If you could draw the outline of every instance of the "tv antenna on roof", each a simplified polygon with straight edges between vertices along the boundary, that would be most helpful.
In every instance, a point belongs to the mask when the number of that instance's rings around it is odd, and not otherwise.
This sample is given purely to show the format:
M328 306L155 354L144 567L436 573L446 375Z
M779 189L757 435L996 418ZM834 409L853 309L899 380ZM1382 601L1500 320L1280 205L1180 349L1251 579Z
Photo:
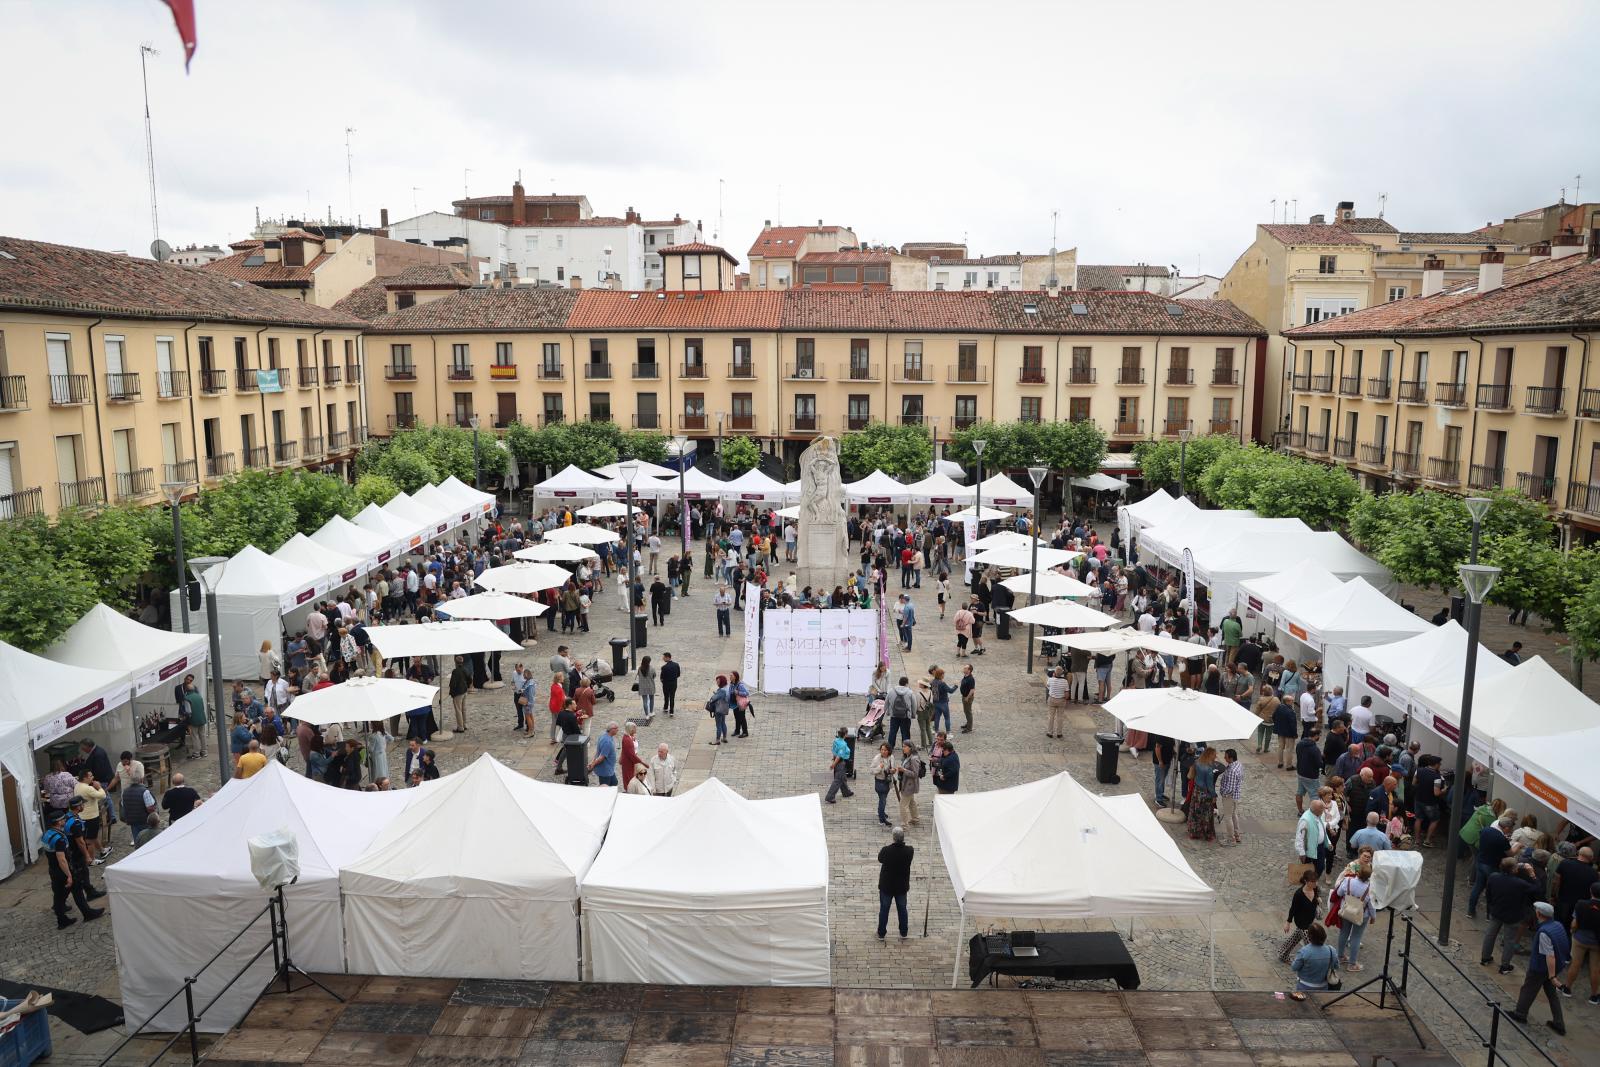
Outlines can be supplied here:
M1380 208L1378 214L1379 219L1383 219L1386 208L1387 193L1382 193L1379 198Z
M353 164L352 159L351 136L356 130L348 125L345 129L347 164L347 196L349 203L349 212L352 220L355 216L353 201Z
M159 220L153 150L152 121L149 104L147 72L147 57L160 55L158 51L148 43L140 44L141 78L143 90L145 146L153 239L159 242Z

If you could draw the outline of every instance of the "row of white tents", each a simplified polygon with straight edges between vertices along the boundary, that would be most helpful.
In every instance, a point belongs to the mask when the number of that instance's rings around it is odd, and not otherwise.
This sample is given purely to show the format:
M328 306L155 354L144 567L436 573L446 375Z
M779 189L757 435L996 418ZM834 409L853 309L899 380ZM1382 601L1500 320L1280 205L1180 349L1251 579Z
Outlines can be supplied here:
M370 504L352 520L336 515L309 536L300 532L269 555L251 544L207 574L207 584L217 597L223 677L252 678L258 674L257 654L265 640L277 647L283 632L298 629L316 601L350 588L370 573L410 553L422 551L429 542L486 516L494 510L494 498L451 477L437 485L424 486L414 494L401 493L383 505ZM206 611L190 612L190 632L205 632ZM180 617L178 589L171 594L171 613L175 624Z
M285 828L298 842L299 878L284 890L295 963L310 971L398 975L722 985L826 985L830 982L829 859L817 794L749 801L713 778L673 798L637 797L609 788L575 789L533 780L484 755L466 769L414 789L385 793L342 792L272 765L248 780L233 780L212 799L106 871L125 1010L140 1023L262 909L267 893L252 874L246 841ZM936 797L934 815L941 848L963 917L1076 919L1210 913L1215 898L1138 796L1098 797L1065 775L993 792ZM270 957L257 962L205 1017L203 1029L220 1032L235 1024L272 974ZM206 1003L259 946L261 937L242 937L195 986L197 1003ZM177 1029L182 1006L158 1014L155 1029Z

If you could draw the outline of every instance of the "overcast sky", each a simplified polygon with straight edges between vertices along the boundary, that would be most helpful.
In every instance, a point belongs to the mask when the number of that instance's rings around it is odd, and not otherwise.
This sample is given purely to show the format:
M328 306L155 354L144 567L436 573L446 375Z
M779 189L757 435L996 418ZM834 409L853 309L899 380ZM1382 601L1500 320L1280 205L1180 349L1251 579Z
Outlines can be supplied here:
M1600 83L1592 66L1600 4L1584 2L1407 4L1141 3L872 2L456 3L198 0L199 46L188 76L168 10L156 0L0 1L0 91L7 134L0 169L0 233L145 254L152 237L144 161L139 43L158 47L149 72L162 237L176 246L240 239L262 216L376 219L381 206L396 219L472 194L506 193L519 170L530 193L587 193L597 213L699 218L712 238L722 185L720 238L742 261L763 220L844 223L871 242L966 239L975 254L1048 250L1054 209L1060 211L1059 244L1089 263L1164 263L1222 274L1280 200L1297 199L1299 220L1350 198L1368 215L1388 193L1386 217L1404 230L1465 230L1554 200L1583 173L1583 192L1600 195ZM345 127L353 127L353 199L346 178Z

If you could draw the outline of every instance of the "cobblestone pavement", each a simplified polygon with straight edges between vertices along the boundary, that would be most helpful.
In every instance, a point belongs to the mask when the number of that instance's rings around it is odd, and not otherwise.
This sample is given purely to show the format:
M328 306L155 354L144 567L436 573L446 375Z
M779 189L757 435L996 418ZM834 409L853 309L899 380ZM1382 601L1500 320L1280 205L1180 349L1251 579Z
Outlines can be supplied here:
M652 629L646 655L670 650L683 665L678 714L640 728L641 749L665 740L686 762L686 786L714 774L747 797L770 797L826 789L829 743L837 726L855 726L863 707L855 696L812 704L781 696L758 695L750 738L711 747L711 721L702 708L716 671L737 667L742 647L738 612L731 639L716 637L707 584L698 575L693 596L677 602L664 628ZM912 938L876 940L876 853L889 835L876 823L871 782L864 776L854 797L824 808L831 862L830 912L834 984L843 987L949 987L956 950L957 905L932 833L930 778L920 824L908 837L917 850L911 896ZM1197 873L1218 891L1214 923L1217 989L1286 989L1292 983L1275 950L1290 891L1284 883L1295 818L1292 775L1253 755L1245 743L1244 845L1235 847L1189 841L1180 826L1168 828ZM1010 642L996 640L989 627L987 655L973 659L978 685L975 733L959 736L963 791L981 791L1033 780L1065 770L1096 792L1152 794L1148 758L1122 758L1120 786L1100 786L1093 778L1093 732L1111 727L1112 719L1096 707L1074 707L1066 739L1044 738L1042 674L1024 671L1026 629L1017 627ZM0 976L116 996L117 982L108 920L58 933L51 920L46 875L37 865L0 884ZM1186 917L1159 917L1134 921L1130 946L1148 990L1198 990L1208 987L1207 923ZM526 742L512 735L510 690L504 689L469 696L470 731L434 745L446 774L486 751L525 773L552 778L551 748L542 736ZM919 614L914 653L894 652L892 672L920 678L931 664L954 665L953 628L939 619L930 582L912 592ZM615 602L603 601L593 614L593 633L565 638L542 629L525 657L543 682L544 663L561 640L586 657L604 653L608 637L627 632ZM1578 997L1564 1002L1572 1038L1558 1039L1538 1023L1535 1038L1562 1062L1581 1062L1577 1050L1600 1040L1600 1011ZM1464 890L1456 906L1456 931L1471 947L1453 953L1479 987L1509 1005L1520 971L1503 979L1476 965L1475 946L1484 928L1465 916ZM1496 652L1514 637L1566 670L1553 641L1535 628L1506 627L1503 613L1486 618L1486 641ZM1467 1059L1482 1055L1470 1034L1433 998L1418 996L1429 1025ZM1441 852L1427 851L1419 918L1429 930L1440 898ZM625 677L614 682L616 704L601 704L597 719L622 718L638 709ZM214 758L178 764L204 794L217 785ZM1454 976L1444 990L1486 1027L1488 1014ZM1052 922L1024 919L1014 925L1039 929L1109 929L1108 922ZM1381 964L1382 932L1375 928L1361 950L1370 975ZM1419 593L1405 597L1427 615L1439 598ZM981 929L1008 925L977 915ZM398 745L389 757L391 770L401 767Z

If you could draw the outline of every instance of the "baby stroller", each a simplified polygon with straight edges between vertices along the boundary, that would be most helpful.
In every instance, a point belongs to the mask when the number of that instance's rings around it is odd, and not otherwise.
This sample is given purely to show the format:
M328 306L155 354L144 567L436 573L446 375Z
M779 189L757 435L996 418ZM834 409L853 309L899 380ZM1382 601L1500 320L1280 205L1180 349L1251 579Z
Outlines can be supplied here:
M865 741L875 740L884 736L885 729L884 720L886 709L884 699L876 698L868 706L866 714L858 725L856 733L858 740Z
M615 691L607 684L614 676L610 664L597 657L586 664L580 665L579 672L581 676L594 690L596 698L611 702L615 700Z

